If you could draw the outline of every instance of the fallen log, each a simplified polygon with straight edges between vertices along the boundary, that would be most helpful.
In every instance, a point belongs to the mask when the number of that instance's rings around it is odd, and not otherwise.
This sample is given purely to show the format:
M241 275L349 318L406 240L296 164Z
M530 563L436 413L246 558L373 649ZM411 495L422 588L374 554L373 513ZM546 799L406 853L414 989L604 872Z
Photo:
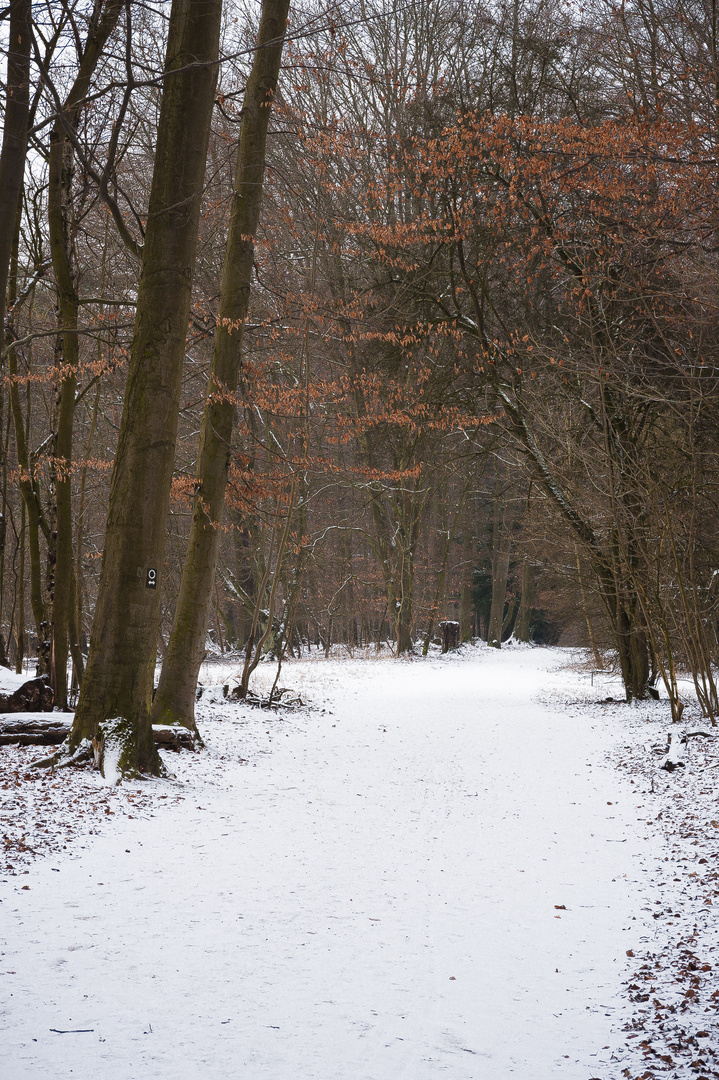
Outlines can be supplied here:
M58 745L64 742L70 733L73 715L58 713L51 714L26 712L0 715L0 745ZM153 725L155 745L162 749L177 751L182 749L195 750L198 745L197 733L178 725Z
M196 732L180 725L153 725L153 731L155 744L158 748L178 751L182 749L194 750L198 748L199 739Z
M19 745L53 745L62 743L70 733L71 719L65 714L58 713L54 714L26 712L28 713L13 713L0 716L0 745L14 744Z

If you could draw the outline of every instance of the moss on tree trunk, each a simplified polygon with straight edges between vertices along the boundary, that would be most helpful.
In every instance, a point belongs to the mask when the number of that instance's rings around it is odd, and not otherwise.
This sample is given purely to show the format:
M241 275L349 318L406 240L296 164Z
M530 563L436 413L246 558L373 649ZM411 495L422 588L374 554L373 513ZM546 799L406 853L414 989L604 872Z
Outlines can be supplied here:
M203 418L197 477L198 481L189 540L173 626L152 711L153 723L180 724L195 729L194 704L198 674L204 655L212 589L216 567L230 458L230 448L242 354L243 328L248 309L254 256L254 240L260 214L268 123L279 70L290 0L264 0L253 65L244 98L232 210L221 283L219 312L210 384Z
M97 735L99 726L110 718L124 717L131 754L121 758L124 771L159 773L161 765L153 739L150 714L160 615L160 591L186 336L199 221L199 213L216 80L222 0L172 0L163 92L132 348L115 463L112 476L104 553L87 665L70 740L71 748Z

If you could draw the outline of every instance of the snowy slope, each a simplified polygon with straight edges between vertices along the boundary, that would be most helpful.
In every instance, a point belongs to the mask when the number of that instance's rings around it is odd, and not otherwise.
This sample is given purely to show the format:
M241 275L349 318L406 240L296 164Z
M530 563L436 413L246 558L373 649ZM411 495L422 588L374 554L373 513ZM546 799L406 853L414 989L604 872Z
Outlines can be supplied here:
M8 668L0 666L0 693L5 694L12 694L22 685L27 681L33 677L33 673L18 674Z

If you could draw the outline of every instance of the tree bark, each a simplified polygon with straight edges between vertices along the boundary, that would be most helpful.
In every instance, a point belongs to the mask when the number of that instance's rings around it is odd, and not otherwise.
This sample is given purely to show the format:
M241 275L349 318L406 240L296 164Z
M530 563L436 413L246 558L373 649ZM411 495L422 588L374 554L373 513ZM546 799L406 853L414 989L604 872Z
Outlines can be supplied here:
M600 670L603 666L603 662L601 654L597 645L593 627L587 602L586 591L582 571L581 559L578 545L575 541L575 553L582 610L587 629L589 644L592 651L595 666Z
M7 88L2 147L0 154L0 343L4 338L7 289L16 218L23 181L27 151L29 103L31 40L31 0L10 0L9 40L7 70Z
M413 652L412 632L415 555L426 495L422 490L422 485L417 482L412 487L408 482L395 496L388 499L386 508L380 507L379 497L373 497L372 506L377 529L378 547L385 568L388 608L395 635L397 656ZM379 532L383 524L385 528L384 536Z
M31 0L11 0L9 7L8 50L5 109L2 144L0 152L0 351L4 351L6 343L5 321L7 310L8 289L14 252L16 259L18 218L27 151L30 103L31 15ZM2 568L4 572L4 555L6 524L3 512L1 523L3 555ZM6 660L4 642L0 648L2 662ZM0 375L4 374L4 362L0 362Z
M22 674L25 649L25 561L26 539L26 518L27 514L25 502L21 499L21 518L19 542L18 574L17 583L17 604L16 631L15 635L16 645L15 670L17 674Z
M415 536L414 521L410 526L410 536L401 535L401 540L397 543L402 545L399 555L395 584L396 590L394 597L395 613L395 631L398 656L408 653L413 652L412 632L412 607L414 576L414 550Z
M18 485L27 513L27 542L30 576L30 600L37 638L37 676L49 673L49 659L50 651L48 613L43 593L42 574L41 532L49 547L51 543L51 532L43 512L34 471L34 462L30 454L28 443L28 431L21 406L18 376L17 351L12 343L15 337L12 314L12 305L16 296L18 253L21 215L19 201L15 221L11 259L9 296L11 303L5 329L5 340L8 350L9 393L18 468ZM28 401L28 428L29 424L29 405Z
M80 104L85 97L105 46L116 26L123 7L123 0L108 0L103 9L98 3L89 31L77 76L51 134L48 167L48 218L50 247L58 301L58 327L62 348L56 359L60 368L54 462L57 536L52 611L51 679L57 708L64 709L67 705L67 666L74 606L74 568L72 530L72 461L76 384L79 355L78 321L80 301L78 292L74 234L75 230L73 203L74 152L66 129L76 131L80 120Z
M162 766L155 748L150 718L160 616L160 592L185 347L198 232L200 206L216 81L222 0L173 0L170 16L164 83L132 348L115 463L112 476L104 553L87 665L70 739L71 751L84 739L93 739L104 722L121 716L129 727L119 763L120 773L159 772Z
M216 569L235 411L235 396L240 376L244 323L248 311L254 256L254 244L260 213L268 125L279 72L290 0L264 0L252 69L245 93L232 210L223 270L212 370L201 432L200 451L192 523L173 626L152 711L153 723L184 724L193 729L196 684L204 654L212 587Z
M535 586L534 571L530 559L525 556L522 567L521 599L514 629L514 639L523 642L531 641L530 630L530 623L535 594Z
M488 645L497 648L501 648L502 633L504 624L504 614L511 548L511 517L505 496L500 494L495 499L493 537L492 570L492 598L488 634Z
M471 511L470 501L467 497L464 505L463 516L461 578L460 609L460 639L462 643L470 641L472 634L472 586L474 545L473 541Z
M8 420L5 424L4 406L5 402L4 387L0 387L0 445L0 454L2 458L2 465L0 469L1 504L0 513L0 627L2 627L2 618L4 610L5 590L5 576L7 541L8 491L8 454L11 415L8 412ZM9 665L7 649L10 639L11 629L9 629L7 646L4 634L0 628L0 667ZM0 342L4 336L0 334ZM25 531L21 529L21 537ZM21 500L21 507L25 507Z

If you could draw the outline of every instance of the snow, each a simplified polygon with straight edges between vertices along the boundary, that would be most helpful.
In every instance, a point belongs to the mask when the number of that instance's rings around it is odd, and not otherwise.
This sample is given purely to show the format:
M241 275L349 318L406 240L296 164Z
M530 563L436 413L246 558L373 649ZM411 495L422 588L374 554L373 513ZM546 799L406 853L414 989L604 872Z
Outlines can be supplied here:
M110 787L114 787L121 783L123 776L121 761L132 745L132 726L122 715L107 720L98 727L96 740L100 743L102 749L99 755L99 767L106 784Z
M102 773L106 784L111 787L117 786L121 782L122 776L119 767L121 752L123 748L122 742L116 737L115 738L106 736L104 746L104 750L102 768Z
M663 702L635 707L601 703L618 684L578 668L576 653L514 647L507 649L472 648L455 655L402 661L370 657L290 662L281 676L312 708L274 712L226 702L219 687L232 673L216 664L204 677L219 688L202 694L197 717L207 750L163 756L175 779L105 787L92 771L24 778L34 748L5 748L7 821L19 812L45 823L23 841L13 833L0 894L4 1037L0 1046L0 1076L127 1080L241 1077L245 1080L505 1080L715 1076L717 978L703 969L719 944L709 902L716 893L716 750L708 739L692 739L684 769L662 774L648 744L666 741L668 711ZM259 667L254 688L268 691L275 669Z
M13 693L29 679L33 678L33 675L27 673L19 674L5 667L0 666L0 694L9 695Z

